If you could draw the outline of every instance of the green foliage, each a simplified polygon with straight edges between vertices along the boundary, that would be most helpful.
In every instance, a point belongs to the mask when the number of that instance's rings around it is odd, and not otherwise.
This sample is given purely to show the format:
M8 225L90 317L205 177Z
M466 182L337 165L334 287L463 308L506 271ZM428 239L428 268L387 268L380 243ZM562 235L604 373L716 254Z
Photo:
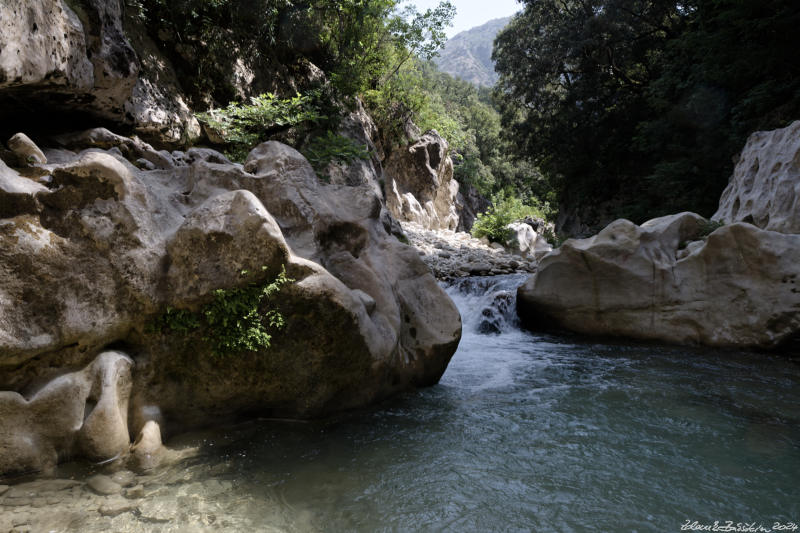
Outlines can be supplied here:
M347 165L359 159L364 160L369 159L371 155L366 145L362 145L347 137L328 131L324 134L313 138L303 150L303 154L315 170L320 179L327 181L327 177L324 173L329 163L336 162Z
M430 59L444 43L446 39L444 28L450 25L456 10L449 1L441 1L436 8L419 13L412 4L399 12L400 0L347 0L336 2L321 0L314 3L315 13L328 23L319 26L322 45L325 51L325 58L322 66L329 73L332 82L342 95L351 96L376 88L390 80L408 61L415 57Z
M485 237L494 242L505 243L512 237L512 232L505 227L511 223L528 217L546 220L554 214L549 204L535 201L528 205L520 198L500 192L492 197L492 204L487 211L478 215L470 233L476 238Z
M320 111L320 93L316 91L305 95L298 94L291 98L282 99L271 93L263 94L256 97L251 97L249 105L232 102L225 108L213 109L196 115L198 119L214 130L226 142L228 152L232 154L235 160L241 160L253 146L268 139L269 135L286 128L304 124L315 123L326 118Z
M725 224L724 221L719 221L707 220L699 223L699 238L705 238L718 229L726 225Z
M732 170L732 156L741 149L748 134L757 129L783 126L800 114L800 70L793 33L800 20L800 11L793 0L768 0L764 2L645 0L525 0L525 8L496 39L494 53L500 78L496 95L500 101L504 128L517 156L530 158L544 173L549 185L557 191L559 204L578 212L586 223L590 211L605 204L605 219L623 217L639 222L666 213L688 210L706 214L712 212Z
M148 332L172 332L185 335L202 328L204 334L202 339L209 344L213 355L223 357L245 351L253 351L269 348L272 337L270 331L282 328L285 322L283 316L275 309L262 310L271 297L280 290L283 285L295 281L286 277L285 268L273 281L259 283L253 282L244 287L228 289L218 289L214 291L212 300L197 312L184 309L168 308L164 314L158 317L148 325ZM246 271L242 271L243 277L250 274Z

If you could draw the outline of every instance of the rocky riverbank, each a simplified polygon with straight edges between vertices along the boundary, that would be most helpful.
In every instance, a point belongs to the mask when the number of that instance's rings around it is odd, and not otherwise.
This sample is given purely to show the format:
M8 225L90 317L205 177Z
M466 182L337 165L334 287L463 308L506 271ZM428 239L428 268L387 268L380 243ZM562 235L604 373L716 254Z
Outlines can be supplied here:
M517 273L534 273L537 268L537 260L527 253L516 253L497 243L490 243L485 239L474 238L468 233L443 229L439 230L424 229L421 225L411 222L400 222L410 244L417 249L422 260L431 270L438 280L448 280L470 276L488 276Z
M793 341L800 332L800 290L797 286L800 275L800 167L800 120L785 129L753 133L744 149L729 184L721 197L717 213L709 220L691 212L652 219L639 226L625 219L613 222L591 239L569 240L542 260L537 273L518 291L518 311L531 328L548 324L591 335L608 335L710 346L774 348Z

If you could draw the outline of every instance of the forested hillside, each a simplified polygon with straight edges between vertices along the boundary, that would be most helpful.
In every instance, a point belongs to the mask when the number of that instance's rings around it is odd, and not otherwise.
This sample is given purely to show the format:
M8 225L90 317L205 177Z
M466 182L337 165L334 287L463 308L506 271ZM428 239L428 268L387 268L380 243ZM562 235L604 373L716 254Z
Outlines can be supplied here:
M792 0L690 2L661 1L591 0L587 2L527 0L524 9L497 38L493 56L501 76L497 92L503 107L503 125L515 152L537 164L558 196L565 227L574 231L594 229L616 217L627 217L637 222L666 213L690 210L710 216L747 136L755 130L782 127L800 116L800 72L795 35L800 19L800 4Z
M494 85L498 78L492 58L492 49L494 40L498 32L502 30L512 18L507 17L490 21L480 26L458 33L446 42L444 48L435 61L440 70L453 76L483 87L490 87Z

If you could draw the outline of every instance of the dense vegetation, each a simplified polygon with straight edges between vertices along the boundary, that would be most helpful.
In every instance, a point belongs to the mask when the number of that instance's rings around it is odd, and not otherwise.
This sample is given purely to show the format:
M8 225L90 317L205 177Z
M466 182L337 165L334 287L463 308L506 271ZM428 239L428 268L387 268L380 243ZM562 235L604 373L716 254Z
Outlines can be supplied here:
M503 121L517 155L528 157L541 168L558 197L561 206L578 213L590 226L622 215L638 222L665 213L691 210L710 216L733 168L733 160L751 131L781 127L800 116L800 64L796 59L795 29L800 23L800 6L793 0L738 1L598 0L525 0L525 9L496 39L494 54L501 77L497 93L502 100Z

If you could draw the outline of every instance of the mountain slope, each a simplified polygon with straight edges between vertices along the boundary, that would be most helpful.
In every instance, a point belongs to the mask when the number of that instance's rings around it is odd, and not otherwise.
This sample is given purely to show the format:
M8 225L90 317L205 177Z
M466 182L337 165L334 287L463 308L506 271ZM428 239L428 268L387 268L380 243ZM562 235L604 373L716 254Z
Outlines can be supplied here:
M482 25L457 34L446 42L443 52L434 60L442 71L480 86L492 86L497 80L497 75L494 70L494 64L491 57L493 42L496 34L507 25L511 17L492 20Z

